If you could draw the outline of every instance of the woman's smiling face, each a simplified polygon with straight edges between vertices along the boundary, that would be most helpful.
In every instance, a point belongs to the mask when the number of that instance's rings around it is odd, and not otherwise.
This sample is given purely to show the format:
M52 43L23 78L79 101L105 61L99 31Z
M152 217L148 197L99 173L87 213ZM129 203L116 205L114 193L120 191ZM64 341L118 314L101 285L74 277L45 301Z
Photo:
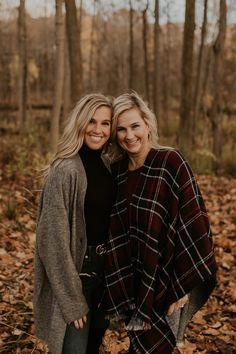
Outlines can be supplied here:
M149 128L137 108L133 108L123 112L117 119L116 135L117 141L121 148L125 150L130 156L137 156L142 155L144 151L147 151L150 147L148 136L149 134Z
M108 140L110 136L111 130L111 110L110 108L105 106L100 106L95 112L92 118L88 124L85 131L84 140L84 144L88 146L90 149L95 150L101 149Z

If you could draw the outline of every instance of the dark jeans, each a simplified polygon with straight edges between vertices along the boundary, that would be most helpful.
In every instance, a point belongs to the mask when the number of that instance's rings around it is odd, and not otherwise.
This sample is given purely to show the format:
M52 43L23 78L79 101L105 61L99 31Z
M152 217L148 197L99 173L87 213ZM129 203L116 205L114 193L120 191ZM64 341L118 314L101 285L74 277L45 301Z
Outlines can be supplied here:
M65 334L62 354L98 354L102 339L103 336L109 324L109 321L104 319L105 315L103 310L97 308L103 292L104 284L103 274L104 260L103 255L98 255L95 250L95 247L90 247L89 245L85 256L81 273L92 274L93 271L97 274L90 277L85 275L81 275L84 294L89 307L89 312L87 316L87 321L83 328L79 330L76 329L73 323L67 325L66 333Z

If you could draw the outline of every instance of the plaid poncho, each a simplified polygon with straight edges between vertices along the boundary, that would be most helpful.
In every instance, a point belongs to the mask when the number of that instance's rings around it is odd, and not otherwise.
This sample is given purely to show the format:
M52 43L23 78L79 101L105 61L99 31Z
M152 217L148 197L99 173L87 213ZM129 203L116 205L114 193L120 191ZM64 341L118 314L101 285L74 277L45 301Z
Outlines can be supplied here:
M111 218L111 231L107 247L106 262L106 290L102 303L107 309L108 317L112 319L126 319L127 327L133 346L138 353L146 353L167 354L171 353L175 345L177 337L181 338L186 325L194 313L204 304L213 288L216 266L209 223L202 197L195 179L188 164L179 152L173 149L165 148L151 149L140 171L133 187L133 192L129 203L127 204L127 192L126 188L128 163L126 158L114 166L116 180L118 187L117 199L113 208ZM174 324L178 328L170 327L171 319L166 317L166 311L171 304L189 293L190 297L189 303L181 313L175 314L176 320Z

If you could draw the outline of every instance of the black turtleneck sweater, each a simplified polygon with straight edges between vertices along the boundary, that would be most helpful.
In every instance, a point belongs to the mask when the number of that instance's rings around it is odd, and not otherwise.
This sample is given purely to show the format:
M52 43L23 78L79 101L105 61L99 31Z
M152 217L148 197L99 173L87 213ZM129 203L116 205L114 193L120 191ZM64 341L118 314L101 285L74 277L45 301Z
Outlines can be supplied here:
M95 246L104 242L108 238L109 219L112 205L115 195L115 185L111 174L101 159L102 150L91 150L85 145L83 145L79 152L79 154L82 160L86 173L88 185L85 197L85 203L84 207L88 245Z

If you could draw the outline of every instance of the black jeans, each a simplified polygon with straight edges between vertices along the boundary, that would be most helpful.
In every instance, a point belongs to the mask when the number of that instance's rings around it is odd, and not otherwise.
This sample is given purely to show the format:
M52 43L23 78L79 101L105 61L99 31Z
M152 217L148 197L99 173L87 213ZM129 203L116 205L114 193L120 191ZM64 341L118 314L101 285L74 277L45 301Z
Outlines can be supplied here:
M89 312L87 316L87 321L83 328L79 330L76 329L73 323L67 325L62 354L98 354L102 339L103 336L109 324L109 320L105 320L105 312L97 307L103 293L104 285L104 278L103 274L104 264L104 259L103 255L98 255L96 252L95 247L89 245L85 256L81 273L81 278L85 297L89 307Z

